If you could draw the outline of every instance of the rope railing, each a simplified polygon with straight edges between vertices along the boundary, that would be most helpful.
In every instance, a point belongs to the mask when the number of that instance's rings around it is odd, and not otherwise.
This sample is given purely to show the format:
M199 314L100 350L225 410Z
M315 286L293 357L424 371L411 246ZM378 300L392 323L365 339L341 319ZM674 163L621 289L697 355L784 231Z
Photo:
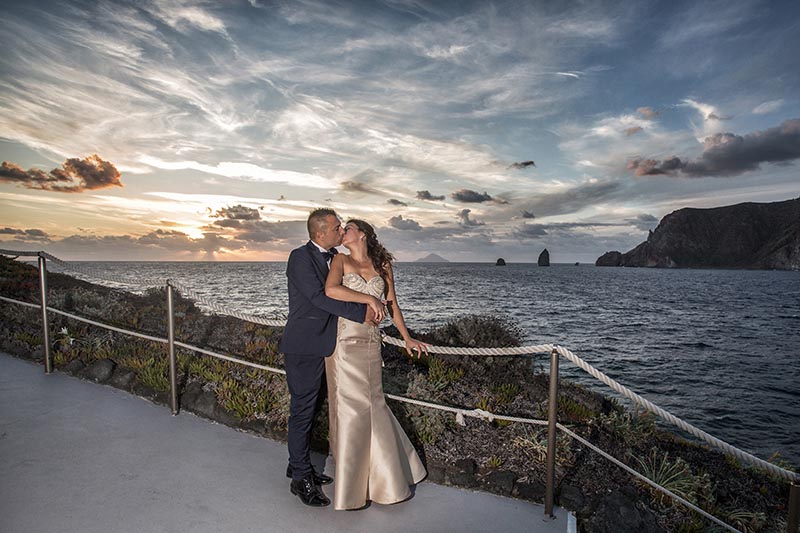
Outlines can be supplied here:
M800 478L798 474L763 460L733 446L699 429L647 400L593 367L568 349L558 345L543 344L517 347L497 348L483 348L440 346L429 346L429 352L438 354L476 356L517 356L541 353L557 353L612 389L668 422L712 446L746 462L796 484ZM0 249L0 254L18 257L39 256L41 266L43 259L48 259L67 269L80 272L90 277L116 283L174 287L185 296L198 302L213 312L272 327L283 327L286 319L260 316L241 312L204 297L182 283L169 279L112 276L99 274L95 269L62 260L45 252L20 251ZM103 328L161 343L170 343L183 348L247 366L285 375L284 370L217 353L210 350L173 340L170 333L170 340L139 333L108 325L49 307L48 311ZM480 409L464 409L396 395L386 394L387 398L428 408L455 413L458 424L465 425L464 416L490 420L500 420L545 426L548 421L496 414ZM556 424L558 428L639 479L726 529L733 531L737 530L677 495L661 487L560 424ZM383 342L403 349L406 343L381 331ZM0 300L36 308L40 306L0 296Z

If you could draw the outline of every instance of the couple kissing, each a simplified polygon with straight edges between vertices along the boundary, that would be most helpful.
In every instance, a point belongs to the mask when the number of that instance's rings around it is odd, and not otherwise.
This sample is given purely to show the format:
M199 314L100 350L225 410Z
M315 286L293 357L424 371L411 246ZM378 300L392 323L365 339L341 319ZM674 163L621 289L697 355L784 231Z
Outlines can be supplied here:
M350 220L343 226L335 210L323 208L312 211L307 220L309 242L291 252L287 266L289 313L280 349L285 356L286 377L290 393L290 415L288 425L289 463L286 476L291 478L290 490L306 505L320 507L331 503L320 487L334 482L334 509L341 510L362 508L370 501L381 504L402 502L411 496L410 486L420 482L427 474L418 455L385 401L382 385L381 339L378 325L388 312L404 340L409 355L420 355L428 346L410 337L397 302L392 266L393 256L379 242L372 226L361 220ZM310 459L310 434L324 374L327 383L329 407L330 447L336 465L334 479L313 469ZM340 244L349 250L349 255L336 253Z

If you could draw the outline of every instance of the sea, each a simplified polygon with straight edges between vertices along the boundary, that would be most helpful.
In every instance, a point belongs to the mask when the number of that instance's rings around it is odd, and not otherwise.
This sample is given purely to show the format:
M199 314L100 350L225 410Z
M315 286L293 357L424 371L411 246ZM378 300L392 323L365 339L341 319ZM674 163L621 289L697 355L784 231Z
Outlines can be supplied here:
M733 445L767 459L777 452L783 460L800 466L800 272L777 271L616 268L560 264L542 268L535 264L509 264L503 267L488 263L398 263L395 267L397 300L411 329L424 330L469 313L504 317L524 331L526 344L558 343L622 384L675 415ZM85 262L78 265L112 276L176 279L212 301L246 312L266 315L287 313L285 262ZM564 359L560 374L613 397L614 392ZM547 369L547 355L531 357L532 363ZM108 285L139 291L137 284L101 282Z

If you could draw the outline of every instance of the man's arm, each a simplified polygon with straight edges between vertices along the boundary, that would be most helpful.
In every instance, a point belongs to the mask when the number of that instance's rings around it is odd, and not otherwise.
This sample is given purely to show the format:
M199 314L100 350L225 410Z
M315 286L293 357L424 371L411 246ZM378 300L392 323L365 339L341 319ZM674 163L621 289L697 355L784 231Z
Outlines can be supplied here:
M331 314L343 317L353 321L363 323L367 317L367 308L365 304L335 300L325 295L324 285L317 276L314 267L312 257L302 248L291 253L287 267L287 275L290 281L299 291L305 297L315 306Z

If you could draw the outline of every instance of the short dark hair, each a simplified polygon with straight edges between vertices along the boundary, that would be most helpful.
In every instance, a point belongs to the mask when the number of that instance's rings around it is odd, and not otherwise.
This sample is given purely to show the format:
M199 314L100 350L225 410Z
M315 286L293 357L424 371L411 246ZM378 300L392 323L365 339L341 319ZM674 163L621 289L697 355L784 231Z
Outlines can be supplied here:
M331 215L338 218L338 216L334 209L330 208L317 208L309 214L307 222L307 227L309 238L313 240L316 235L326 230L326 218Z

